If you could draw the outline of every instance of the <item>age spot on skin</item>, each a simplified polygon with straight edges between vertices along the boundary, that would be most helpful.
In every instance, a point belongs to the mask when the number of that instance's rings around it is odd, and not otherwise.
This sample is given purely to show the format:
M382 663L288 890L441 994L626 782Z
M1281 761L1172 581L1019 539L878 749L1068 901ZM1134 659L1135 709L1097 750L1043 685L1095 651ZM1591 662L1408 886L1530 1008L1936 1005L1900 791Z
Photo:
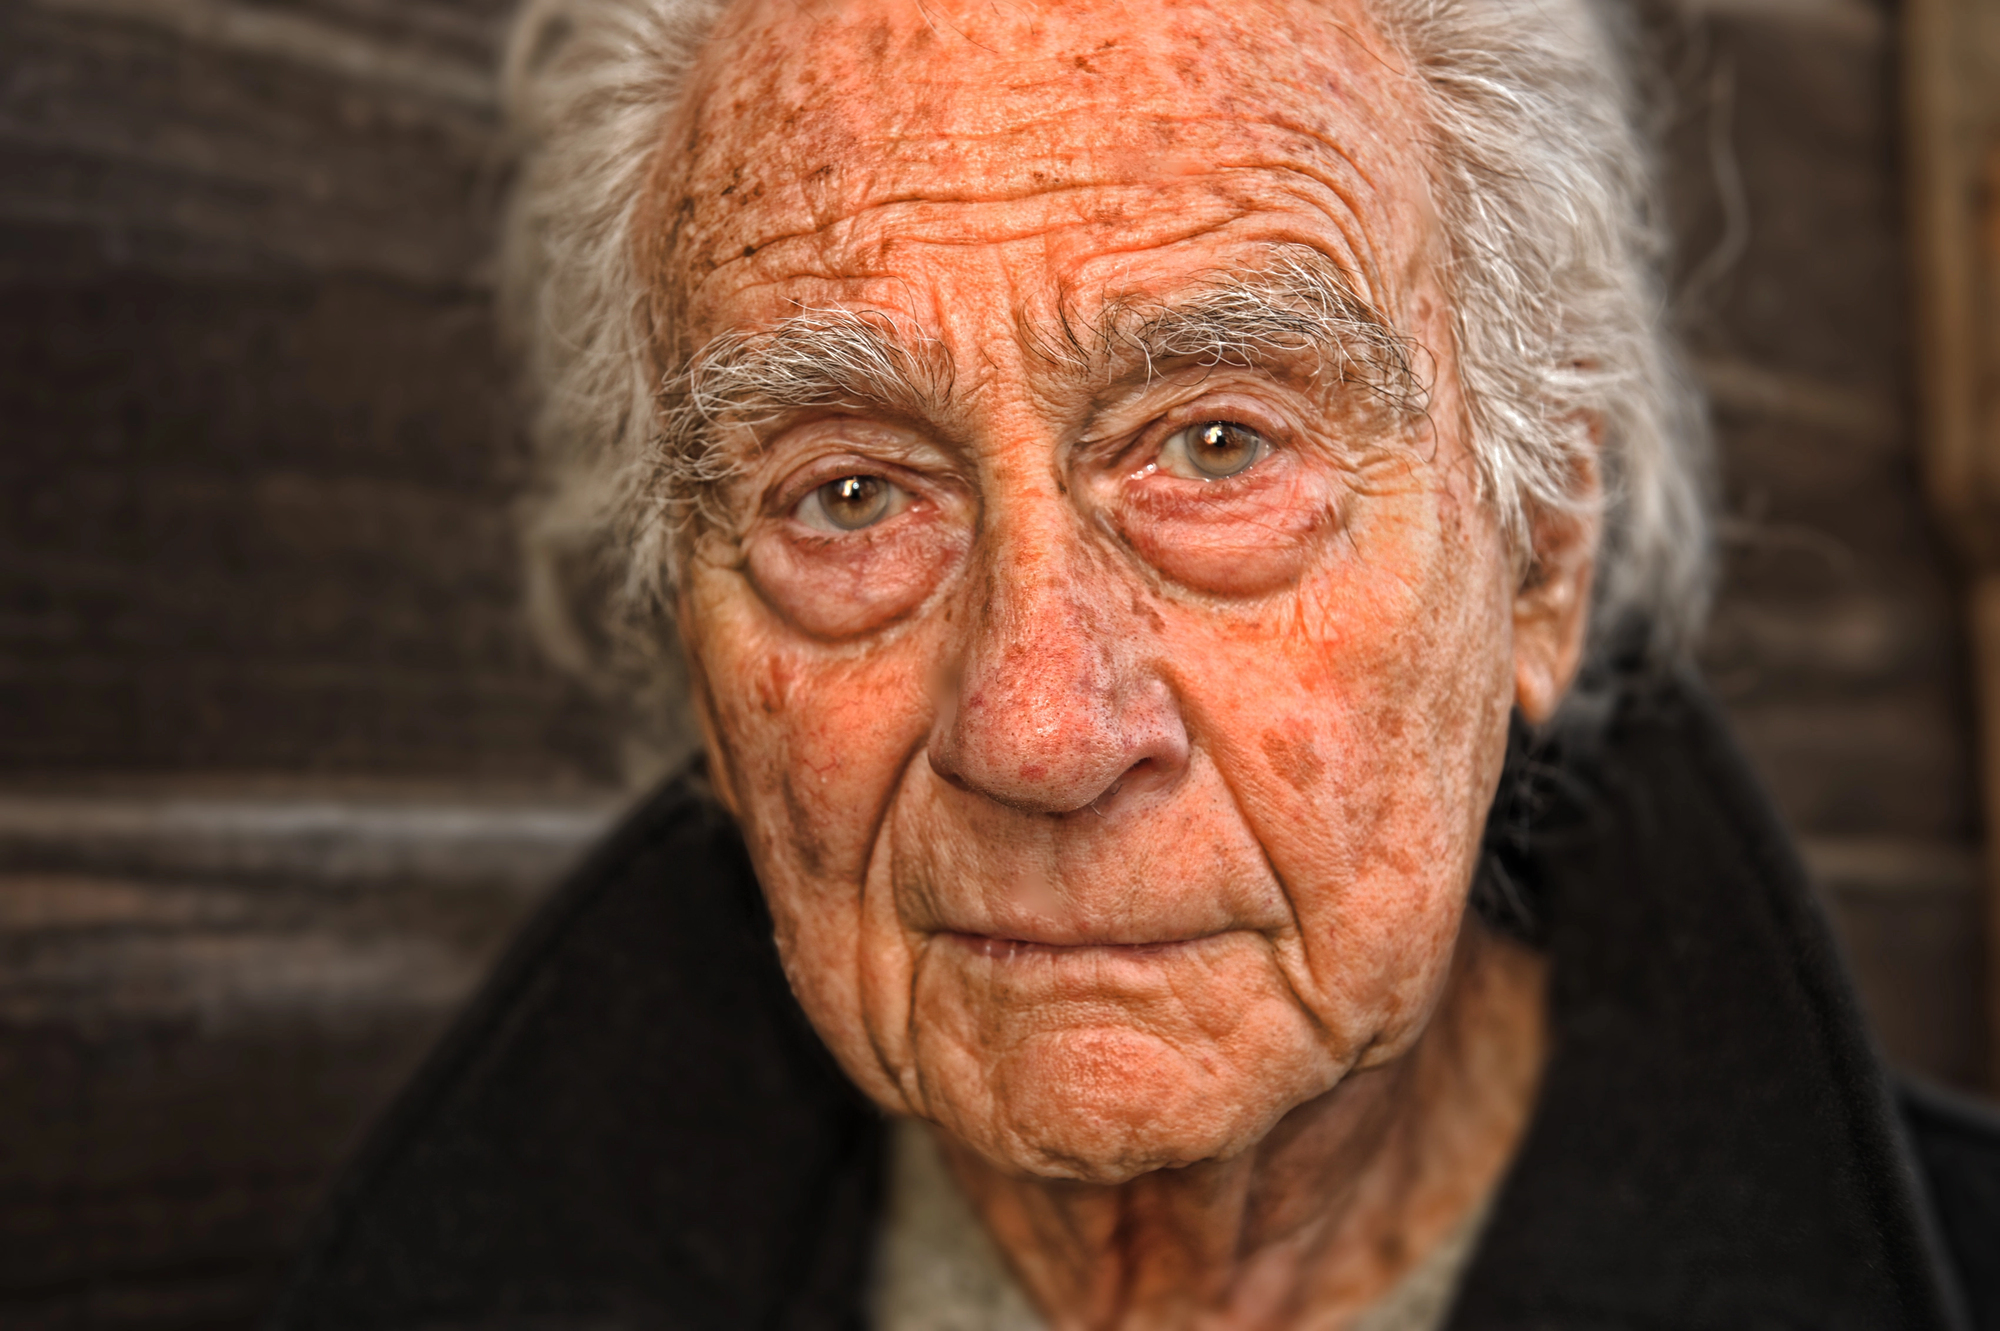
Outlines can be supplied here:
M1318 782L1325 772L1325 765L1307 738L1274 728L1262 732L1261 744L1273 770L1295 789L1302 792Z

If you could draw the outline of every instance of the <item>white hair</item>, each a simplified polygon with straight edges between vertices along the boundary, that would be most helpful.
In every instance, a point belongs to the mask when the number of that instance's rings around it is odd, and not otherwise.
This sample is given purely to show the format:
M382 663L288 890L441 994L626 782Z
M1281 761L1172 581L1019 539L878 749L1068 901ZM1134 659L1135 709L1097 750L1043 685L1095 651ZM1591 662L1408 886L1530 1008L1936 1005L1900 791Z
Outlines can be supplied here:
M1596 467L1604 496L1589 660L1602 667L1614 656L1674 662L1687 654L1705 615L1709 573L1704 416L1668 339L1660 273L1664 248L1650 161L1616 43L1592 0L1370 0L1375 18L1406 60L1427 108L1434 199L1446 237L1457 364L1484 495L1530 576L1536 518L1577 512L1578 478ZM649 303L637 271L635 227L689 69L728 0L528 0L515 25L505 72L506 102L521 161L503 248L503 310L526 358L535 395L532 431L546 470L529 537L531 595L558 651L578 665L590 657L585 630L662 624L679 513L706 477L689 446L701 414L700 357L663 372ZM578 587L596 597L595 611L578 614Z

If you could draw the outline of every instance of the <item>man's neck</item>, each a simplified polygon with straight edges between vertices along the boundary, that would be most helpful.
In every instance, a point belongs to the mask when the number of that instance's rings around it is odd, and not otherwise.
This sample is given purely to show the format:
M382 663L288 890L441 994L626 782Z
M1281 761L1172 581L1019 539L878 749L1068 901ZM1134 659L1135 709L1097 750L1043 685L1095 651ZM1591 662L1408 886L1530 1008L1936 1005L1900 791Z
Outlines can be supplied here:
M1157 1172L1111 1187L1006 1174L940 1133L940 1143L956 1177L1026 1290L1056 1331L1165 1327L1228 1329L1347 1326L1457 1229L1489 1196L1527 1125L1546 1055L1546 961L1468 921L1441 1007L1414 1048L1393 1063L1350 1076L1331 1092L1291 1111L1257 1147L1229 1160Z

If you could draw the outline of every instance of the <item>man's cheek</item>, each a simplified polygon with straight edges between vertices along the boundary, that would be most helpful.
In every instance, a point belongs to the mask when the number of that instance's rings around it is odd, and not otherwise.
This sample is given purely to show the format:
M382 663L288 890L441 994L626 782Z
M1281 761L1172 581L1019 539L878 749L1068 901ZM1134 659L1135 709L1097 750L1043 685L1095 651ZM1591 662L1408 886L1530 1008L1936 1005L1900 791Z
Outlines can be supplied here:
M1386 569L1387 558L1363 560L1307 586L1243 632L1178 635L1170 650L1180 660L1206 664L1183 685L1195 726L1236 792L1246 819L1287 885L1312 897L1294 903L1306 928L1319 913L1330 920L1346 907L1430 913L1464 858L1465 801L1478 795L1466 750L1490 740L1495 717L1505 725L1498 675L1471 656L1462 608L1408 571L1427 563L1420 548L1396 551L1402 568ZM1379 892L1396 881L1411 884L1418 898L1396 903L1345 899L1347 893Z
M779 651L766 661L744 661L744 672L751 680L781 675L786 679L776 710L746 709L745 741L735 746L753 763L756 775L746 797L759 805L757 821L775 820L784 824L783 850L807 876L832 883L856 884L866 866L874 833L911 757L927 738L929 705L920 686L921 672L907 667L904 653L880 649L834 665L808 651Z

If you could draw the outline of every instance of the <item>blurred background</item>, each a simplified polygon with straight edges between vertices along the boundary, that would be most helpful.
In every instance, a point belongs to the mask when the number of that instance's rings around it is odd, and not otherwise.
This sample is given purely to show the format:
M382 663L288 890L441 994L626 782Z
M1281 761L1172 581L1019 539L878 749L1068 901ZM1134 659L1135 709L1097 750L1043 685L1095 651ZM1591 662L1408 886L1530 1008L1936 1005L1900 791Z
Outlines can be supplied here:
M0 0L0 1324L10 1328L245 1328L253 1323L329 1173L552 880L678 748L544 662L525 627L511 515L527 462L490 319L491 220L504 187L492 73L509 0ZM1898 1065L1967 1091L1993 1084L1972 605L1954 474L1925 458L1954 292L1978 273L1924 238L2000 248L1917 197L1969 160L1961 105L1937 105L1909 23L1986 7L1968 0L1648 0L1640 12L1668 155L1679 320L1717 417L1725 495L1725 575L1705 664L1831 905L1880 1039ZM1931 198L1985 207L1951 179ZM1978 42L1931 42L1959 62Z

